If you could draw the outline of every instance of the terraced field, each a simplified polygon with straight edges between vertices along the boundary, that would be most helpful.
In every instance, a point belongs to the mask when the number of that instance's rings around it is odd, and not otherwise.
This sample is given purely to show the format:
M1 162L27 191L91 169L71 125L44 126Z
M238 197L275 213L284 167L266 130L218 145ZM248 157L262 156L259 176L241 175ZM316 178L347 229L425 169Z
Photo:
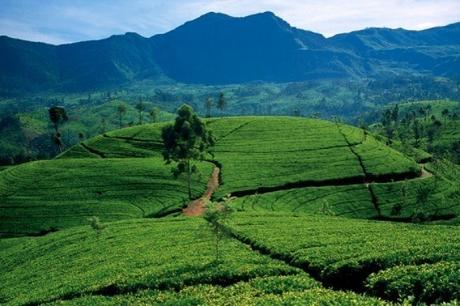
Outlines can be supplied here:
M131 218L138 218L165 214L174 211L179 211L187 201L187 190L185 178L176 180L171 177L170 169L160 158L148 158L142 159L127 158L123 159L63 159L51 161L38 161L11 168L1 172L0 179L0 232L9 235L44 232L87 223L87 218L94 215L99 216L104 221L110 221ZM193 196L198 197L205 191L207 181L213 167L206 162L200 165L201 176L194 177Z
M414 161L375 140L371 136L365 137L361 130L347 126L319 120L282 117L236 117L208 120L208 125L217 139L217 143L214 149L214 159L222 165L222 180L219 195L231 192L237 193L264 187L276 186L301 182L333 185L334 181L361 182L365 180L385 180L417 177L421 171ZM72 149L61 157L90 157L82 149L100 157L136 157L159 156L161 146L160 129L165 124L155 124L142 127L127 128L91 139Z
M184 176L175 180L161 156L161 123L118 130L87 140L65 152L57 160L34 162L0 171L0 232L10 236L26 234L48 234L44 236L0 239L0 305L110 305L131 304L176 305L309 305L386 305L392 302L437 303L458 300L460 248L460 229L454 225L405 224L415 221L458 225L460 213L460 170L447 162L435 162L422 165L354 127L319 120L281 117L236 117L207 120L207 124L218 141L207 161L199 163L200 175L193 178L193 198L201 197L215 165L220 168L219 187L212 197L216 200L231 193L230 206L235 210L230 219L218 228L227 234L221 245L222 262L215 262L215 238L203 218L188 218L179 214L188 201ZM88 226L89 216L99 216L106 227L99 233ZM420 190L425 190L426 197L422 200Z
M283 262L257 253L235 239L225 240L222 251L223 257L221 263L214 263L213 243L203 225L204 220L195 218L179 218L166 220L145 220L113 222L99 235L87 227L78 227L39 238L20 238L1 240L0 267L0 302L9 305L30 305L66 301L70 304L83 305L133 303L160 303L167 302L171 305L205 302L216 305L228 305L230 297L234 302L278 301L280 297L299 302L317 299L328 301L346 301L355 305L360 302L374 305L380 301L354 294L321 289L321 285L302 270L288 265Z
M396 283L397 272L401 275L405 265L407 270L414 265L439 263L440 267L451 270L453 274L449 280L458 281L458 270L453 271L460 259L460 229L456 226L430 226L357 220L333 217L307 216L298 216L264 213L266 214L237 214L232 220L231 226L233 235L263 253L269 254L273 258L280 258L294 266L304 269L328 286L343 289L365 290L365 283L370 274L375 272L398 267L396 271L388 272ZM427 292L423 301L440 301L453 299L456 295L441 295L442 287L430 287L431 283L427 281L418 288ZM371 277L370 286L377 293L387 298L390 294L380 291L377 282L388 276L384 272ZM458 283L449 284L447 279L447 286L452 291L458 288ZM409 296L410 290L403 288L400 296ZM417 278L413 276L412 281L415 287ZM392 298L399 297L394 292ZM450 277L444 274L438 277ZM438 269L434 265L431 270ZM439 278L438 282L446 282Z

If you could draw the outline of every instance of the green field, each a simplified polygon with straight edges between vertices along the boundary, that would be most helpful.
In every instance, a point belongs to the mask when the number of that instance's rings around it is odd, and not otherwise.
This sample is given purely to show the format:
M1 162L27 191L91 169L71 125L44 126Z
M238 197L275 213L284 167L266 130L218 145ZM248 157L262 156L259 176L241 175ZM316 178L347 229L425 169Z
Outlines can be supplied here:
M458 262L460 258L460 232L457 226L429 226L355 220L335 217L305 216L298 216L264 213L266 214L238 214L232 221L231 226L235 235L255 248L269 254L275 258L281 258L295 266L300 267L319 278L325 284L336 288L362 290L368 277L371 273L399 266L427 264L441 262ZM458 279L458 271L455 271L452 279Z
M385 177L397 179L403 176L412 177L418 175L419 168L413 160L377 141L371 136L364 138L362 130L321 120L283 117L231 117L208 120L208 125L217 139L217 143L213 151L215 160L222 165L222 180L218 195L222 196L227 193L238 192L266 187L275 187L280 185L310 182L316 183L349 180L362 181L367 178L371 180ZM134 127L108 133L89 140L82 143L92 152L92 156L107 157L137 157L158 156L161 146L160 129L165 124L155 124L142 127ZM82 156L90 157L80 145L63 154L61 158Z
M213 168L220 167L219 187L212 197L216 201L228 194L232 195L229 205L233 210L230 219L219 227L227 236L221 243L221 261L215 262L215 239L204 219L181 216L180 212L188 202L185 176L175 179L162 157L161 123L130 127L106 133L84 141L52 160L31 162L0 171L0 233L5 236L30 236L0 239L0 304L11 305L298 305L387 305L391 303L454 303L458 296L460 240L459 222L460 210L460 170L452 163L437 160L423 165L373 136L354 127L322 120L288 117L230 117L207 119L206 124L217 140L206 161L198 162L199 174L193 176L193 198L199 198L205 190ZM90 228L88 218L98 216L105 228L98 232ZM421 200L420 190L427 190L427 196Z
M229 241L225 244L223 264L213 266L212 242L203 226L203 221L199 219L179 219L175 220L140 220L110 224L99 236L89 228L77 228L36 239L19 238L13 243L6 240L6 247L2 245L0 278L0 301L16 304L44 302L69 298L91 293L96 294L111 290L115 292L134 292L141 289L174 289L201 283L230 283L259 276L298 274L302 272L283 263L254 253L237 241Z
M14 167L1 172L0 179L0 232L6 235L13 235L44 232L87 223L87 218L95 215L106 221L153 216L179 210L187 203L187 193L185 177L175 181L170 172L170 167L165 165L161 159L155 158L136 159L132 158L123 159L64 159L33 162ZM198 197L202 194L211 171L211 165L204 163L200 165L201 175L194 177L193 196Z

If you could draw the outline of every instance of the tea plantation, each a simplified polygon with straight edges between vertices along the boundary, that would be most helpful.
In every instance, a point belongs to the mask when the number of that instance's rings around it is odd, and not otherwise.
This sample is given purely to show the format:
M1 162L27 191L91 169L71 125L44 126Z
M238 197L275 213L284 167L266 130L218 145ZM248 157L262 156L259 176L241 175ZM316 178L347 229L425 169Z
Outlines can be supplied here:
M170 167L165 165L162 159L156 158L135 159L126 157L125 159L61 159L50 161L39 161L25 164L2 171L0 178L0 232L9 236L18 234L46 232L77 225L86 224L89 217L95 215L106 221L162 215L168 212L180 210L187 201L187 191L185 177L175 181L171 176ZM212 167L207 163L199 164L202 175L194 177L193 193L196 198L204 192Z
M419 165L414 159L392 148L360 129L339 123L313 119L286 117L230 117L206 119L206 123L217 141L205 161L197 162L199 172L192 176L192 198L199 199L204 193L214 167L220 167L219 185L212 195L213 201L219 201L229 194L228 206L233 210L228 220L220 222L218 228L226 236L218 241L205 218L184 216L180 213L188 204L186 176L174 177L162 157L161 128L168 123L147 124L109 132L81 142L53 160L32 162L0 170L0 304L11 305L370 305L458 303L460 287L460 169L445 160ZM99 217L100 226L91 228L89 218ZM220 248L220 260L215 259L216 245Z

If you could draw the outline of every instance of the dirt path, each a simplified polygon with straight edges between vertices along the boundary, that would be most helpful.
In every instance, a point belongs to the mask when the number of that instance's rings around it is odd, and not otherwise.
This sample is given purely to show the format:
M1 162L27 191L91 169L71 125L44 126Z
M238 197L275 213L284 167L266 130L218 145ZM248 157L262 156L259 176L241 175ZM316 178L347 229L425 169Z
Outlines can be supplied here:
M219 186L219 176L220 170L218 167L214 167L212 174L208 182L206 191L200 198L190 202L183 210L183 215L188 216L202 216L205 211L207 202L210 200L212 195ZM260 194L282 190L310 187L327 186L343 186L348 185L363 184L372 192L370 185L373 184L378 184L378 182L370 182L368 181L359 183L352 180L349 182L342 182L340 185L332 182L322 182L326 184L316 184L313 182L309 182L306 184L299 184L299 186L294 186L294 184L288 184L281 186L259 188L256 190L246 190L243 192L235 192L231 194L234 196L242 196L256 194L254 193ZM424 164L419 164L421 167L421 175L415 178L407 179L408 181L413 180L426 179L431 177L434 175L425 169ZM401 181L400 179L395 181Z
M207 185L207 189L204 194L200 198L190 202L187 207L183 209L183 215L188 216L202 216L206 208L206 203L210 200L212 195L219 185L219 174L220 170L218 167L214 167L212 174L209 180Z
M425 169L425 164L418 164L421 166L422 172L421 177L420 175L419 179L425 179L433 176L433 174Z

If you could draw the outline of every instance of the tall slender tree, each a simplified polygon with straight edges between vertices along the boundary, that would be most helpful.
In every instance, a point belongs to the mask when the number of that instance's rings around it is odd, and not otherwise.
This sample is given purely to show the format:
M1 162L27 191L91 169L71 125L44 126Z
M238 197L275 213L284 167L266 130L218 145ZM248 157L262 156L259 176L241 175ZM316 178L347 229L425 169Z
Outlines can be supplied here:
M126 114L127 108L125 104L120 104L119 106L118 104L117 111L119 119L119 127L121 128L123 127L123 123L122 121L125 114Z
M217 108L220 110L221 114L222 116L222 114L225 109L227 105L227 103L223 92L222 91L219 95L219 98L217 104Z
M48 109L49 117L54 129L54 134L52 138L54 143L55 143L58 148L61 153L62 151L63 144L62 141L61 134L59 129L62 124L68 121L68 117L64 107L54 106Z
M202 122L189 105L183 104L178 110L174 125L166 125L162 130L162 137L164 145L163 156L167 164L174 162L178 163L173 169L173 175L177 178L181 173L186 173L189 199L192 199L191 186L191 175L197 171L197 169L193 162L205 159L211 147L216 143L211 132L207 130L206 125Z
M145 104L141 101L139 101L136 105L136 109L138 110L139 116L139 124L142 125L143 123L143 112L144 112L146 108Z

